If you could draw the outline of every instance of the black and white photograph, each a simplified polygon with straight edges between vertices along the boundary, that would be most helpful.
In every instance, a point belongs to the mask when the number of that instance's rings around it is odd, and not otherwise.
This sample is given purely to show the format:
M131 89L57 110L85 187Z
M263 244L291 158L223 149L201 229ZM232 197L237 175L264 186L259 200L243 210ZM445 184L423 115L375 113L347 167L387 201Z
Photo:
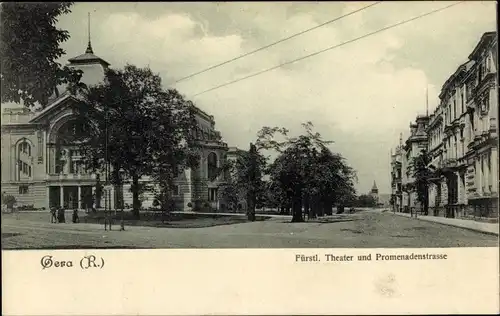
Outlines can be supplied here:
M499 314L498 121L499 117L497 1L271 1L233 2L6 2L0 3L2 314L7 316L78 315L289 315Z
M382 248L487 247L498 246L498 52L495 2L279 2L133 3L3 3L1 14L2 162L2 249L281 248Z

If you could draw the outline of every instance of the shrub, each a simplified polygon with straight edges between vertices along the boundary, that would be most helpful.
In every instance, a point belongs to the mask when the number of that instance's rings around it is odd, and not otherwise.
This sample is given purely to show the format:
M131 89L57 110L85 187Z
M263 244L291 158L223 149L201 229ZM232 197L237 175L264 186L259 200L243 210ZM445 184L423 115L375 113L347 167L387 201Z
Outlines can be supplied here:
M15 197L11 195L2 195L2 203L6 205L8 209L9 208L13 208L17 201Z

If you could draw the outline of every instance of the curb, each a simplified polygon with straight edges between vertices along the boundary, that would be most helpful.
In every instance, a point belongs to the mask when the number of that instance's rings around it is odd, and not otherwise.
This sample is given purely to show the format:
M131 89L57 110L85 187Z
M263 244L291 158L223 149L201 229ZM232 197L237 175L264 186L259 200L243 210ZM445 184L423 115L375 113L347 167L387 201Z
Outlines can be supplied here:
M417 217L416 219L419 220L440 224L453 227L464 229L484 234L496 236L498 237L499 233L496 232L486 231L480 229L469 227L461 226L451 223L447 223L435 221L430 220L426 218ZM403 215L399 215L391 212L392 215L396 215L401 217L405 217L410 219L414 219L414 217L411 217Z

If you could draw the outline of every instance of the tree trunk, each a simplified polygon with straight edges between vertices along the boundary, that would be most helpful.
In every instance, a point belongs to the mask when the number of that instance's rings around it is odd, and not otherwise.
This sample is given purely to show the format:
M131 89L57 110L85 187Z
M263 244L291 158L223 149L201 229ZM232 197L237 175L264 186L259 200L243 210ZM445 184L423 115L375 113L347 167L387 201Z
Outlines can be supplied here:
M425 189L423 205L424 209L424 215L428 215L429 211L429 203L428 192L428 188L426 185Z
M247 203L247 214L248 220L253 221L255 221L255 195L253 192L249 192L248 194Z
M321 216L325 216L326 214L326 209L325 207L326 201L323 196L319 196L318 199L318 207L319 215Z
M304 196L303 201L304 211L304 213L305 215L306 213L308 221L312 217L310 199L311 201L309 194L306 193Z
M319 197L316 195L315 197L314 195L312 207L313 218L318 218L316 217L321 216L321 212L320 203Z
M132 185L133 205L133 210L132 210L134 218L139 219L140 217L140 212L139 189L139 178L135 173L132 177L132 181L133 181Z
M290 222L304 222L304 219L302 213L302 199L301 192L298 193L300 194L295 195L292 199L292 221Z
M102 185L100 180L100 176L98 173L96 177L96 182L95 199L95 208L97 209L101 208L102 189Z
M332 207L332 201L329 197L325 197L324 200L323 205L324 213L327 215L331 215L333 214Z

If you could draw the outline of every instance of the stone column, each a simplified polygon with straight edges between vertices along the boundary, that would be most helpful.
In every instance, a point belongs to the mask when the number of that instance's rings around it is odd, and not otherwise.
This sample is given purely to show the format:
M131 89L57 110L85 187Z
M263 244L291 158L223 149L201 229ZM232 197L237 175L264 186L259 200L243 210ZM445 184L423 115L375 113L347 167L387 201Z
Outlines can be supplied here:
M498 156L497 158L498 151L496 147L491 148L491 165L490 163L491 168L490 173L491 171L491 177L492 193L498 193Z
M114 197L115 197L114 187L109 190L109 194L108 198L109 200L108 204L111 210L115 209Z
M486 153L484 156L484 175L485 177L484 182L485 192L490 193L490 191L489 186L491 185L490 180L490 171L491 173L490 167L488 163L488 157Z
M97 208L97 203L98 205L96 198L97 198L96 195L96 187L94 186L91 187L92 191L92 207Z
M60 207L64 207L64 188L61 184L60 189Z
M480 168L481 180L481 194L484 195L484 193L487 189L486 185L487 171L485 160L484 154L481 154L480 159L480 164L481 170Z
M482 184L481 167L480 162L481 164L481 157L479 156L478 155L475 159L475 175L476 193L479 193L477 194L482 195Z
M460 172L456 172L454 173L457 178L457 204L461 204L462 202L462 187L461 176Z
M50 188L52 187L48 186L46 188L46 205L47 209L50 209L51 205L50 204Z
M81 196L81 187L82 186L78 185L77 201L78 201L77 209L81 209L81 201L82 203Z

